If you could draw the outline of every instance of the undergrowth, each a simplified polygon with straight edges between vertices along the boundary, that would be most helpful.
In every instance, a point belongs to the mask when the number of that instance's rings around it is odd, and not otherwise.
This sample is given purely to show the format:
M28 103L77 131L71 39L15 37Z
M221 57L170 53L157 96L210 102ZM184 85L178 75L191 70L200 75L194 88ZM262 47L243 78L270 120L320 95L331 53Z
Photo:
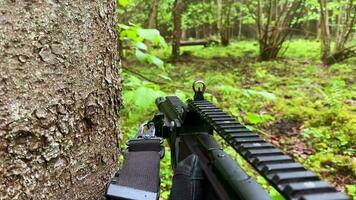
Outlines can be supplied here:
M356 195L356 161L355 157L356 137L356 86L355 82L356 62L354 58L331 67L323 67L319 61L320 43L316 41L295 40L287 43L283 56L276 61L264 62L258 62L256 58L258 54L258 44L254 41L238 41L227 47L183 47L183 60L173 66L169 64L163 69L139 63L129 58L123 63L127 68L137 71L149 80L136 76L124 69L122 73L124 80L124 107L121 120L123 134L123 143L133 136L140 123L146 120L150 120L157 109L154 103L155 97L170 95L175 95L184 100L192 97L191 85L194 80L201 79L205 81L208 87L206 98L236 117L239 121L251 124L250 128L254 129L275 144L279 145L286 153L292 155L309 169L317 173L329 181L340 190L344 190L355 199ZM164 200L168 198L172 173L170 166L169 149L161 165L162 183L161 181L161 196ZM258 175L231 150L226 145L226 151L231 154L245 169L263 185L274 199L281 199L280 195L268 185L262 177ZM154 54L163 59L169 59L169 48L165 50L156 50ZM159 84L155 81L164 82Z

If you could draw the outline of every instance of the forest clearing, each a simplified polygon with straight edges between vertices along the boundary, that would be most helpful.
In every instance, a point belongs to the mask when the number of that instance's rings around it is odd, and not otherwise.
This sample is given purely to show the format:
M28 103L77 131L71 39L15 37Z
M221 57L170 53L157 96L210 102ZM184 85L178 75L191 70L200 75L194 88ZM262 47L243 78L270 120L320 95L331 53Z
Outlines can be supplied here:
M144 59L130 50L124 52L122 76L124 77L124 91L123 96L125 104L122 119L123 131L130 134L124 135L123 142L133 136L137 125L154 114L155 110L154 99L160 96L175 95L184 100L192 97L191 85L194 80L204 80L208 89L208 99L221 107L241 122L249 124L250 128L256 131L311 170L330 182L337 190L346 192L355 198L356 182L356 164L355 155L356 127L355 99L356 93L356 57L329 66L323 61L325 45L322 33L310 25L315 24L320 27L317 16L311 17L318 10L319 2L307 1L313 7L308 10L308 18L297 25L296 37L280 42L278 55L267 58L261 57L261 38L255 41L251 27L255 22L249 15L249 4L220 1L221 6L233 6L232 10L226 11L228 16L217 16L208 12L215 4L211 1L185 3L186 8L182 15L183 27L183 36L189 39L182 39L177 59L174 55L174 47L164 45L159 49L151 49L151 55L163 60L162 64ZM274 199L284 199L259 175L230 148L229 153L235 156L236 160L266 188ZM170 192L172 174L169 160L164 160L161 166L163 180L161 198L167 199ZM161 14L166 12L168 2L158 5L157 27L164 35L168 30L159 28L167 26L167 17ZM133 9L144 5L133 3L128 7L127 14L137 20L144 20L146 16L138 16ZM219 24L219 20L223 20L228 30L216 29L214 22ZM218 44L215 30L222 40L229 43L224 45ZM348 46L355 46L355 39L349 39ZM131 38L123 33L123 41ZM224 39L224 31L229 32ZM336 46L334 42L327 45ZM269 26L278 26L273 23ZM180 1L175 1L175 6Z
M356 199L356 0L254 0L133 0L47 1L1 0L0 5L0 200L45 199L150 199L154 200L241 199L341 200Z
M154 102L156 97L168 95L176 95L184 100L192 97L191 86L193 80L200 79L206 82L210 100L240 120L251 123L254 128L270 141L281 148L288 154L304 164L304 166L320 175L331 182L337 189L347 191L350 195L355 196L356 167L355 156L356 126L355 99L356 91L355 76L349 76L356 72L355 59L351 59L346 62L328 67L323 67L319 60L320 43L315 41L299 40L289 41L288 49L282 58L275 61L259 62L255 60L259 50L255 41L236 41L228 47L183 47L183 61L176 64L170 69L164 70L132 60L125 61L123 66L130 66L128 70L123 69L124 85L124 105L122 122L123 132L131 134L124 135L124 141L133 136L137 129L137 124L150 118L157 111ZM164 178L162 184L163 188L162 197L168 198L171 176L170 161L166 160L161 165ZM253 174L251 167L245 162L243 166ZM132 74L131 70L138 72L146 78ZM275 199L281 199L272 189L270 194L275 195ZM164 58L165 52L156 52ZM243 163L241 158L236 159ZM230 149L230 153L235 152Z

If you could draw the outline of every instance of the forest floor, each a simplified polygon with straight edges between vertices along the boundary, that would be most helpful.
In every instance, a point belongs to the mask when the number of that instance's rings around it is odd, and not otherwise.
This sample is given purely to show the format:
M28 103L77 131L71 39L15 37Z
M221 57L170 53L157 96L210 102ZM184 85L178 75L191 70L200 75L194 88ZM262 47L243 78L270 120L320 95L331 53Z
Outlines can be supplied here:
M257 62L258 48L257 42L251 41L237 41L226 47L183 47L181 61L175 64L169 64L169 50L156 50L157 56L166 60L166 66L163 70L153 66L140 63L129 57L123 64L124 68L121 73L124 78L124 107L121 120L124 141L133 136L139 124L146 120L151 119L156 109L154 102L156 97L168 95L175 95L184 100L192 97L191 84L198 79L204 80L207 86L207 93L206 98L236 117L239 121L251 124L253 129L274 144L303 164L307 168L315 172L335 186L338 190L343 191L356 198L356 78L356 58L328 67L322 66L319 60L320 45L317 41L296 40L288 43L281 58L275 61L263 62ZM169 194L171 173L169 155L167 153L161 165L162 180L161 185L162 189L161 197L166 200ZM280 195L274 190L239 157L230 149L226 147L226 151L232 154L236 160L266 188L274 199L282 199ZM133 72L139 72L139 76Z

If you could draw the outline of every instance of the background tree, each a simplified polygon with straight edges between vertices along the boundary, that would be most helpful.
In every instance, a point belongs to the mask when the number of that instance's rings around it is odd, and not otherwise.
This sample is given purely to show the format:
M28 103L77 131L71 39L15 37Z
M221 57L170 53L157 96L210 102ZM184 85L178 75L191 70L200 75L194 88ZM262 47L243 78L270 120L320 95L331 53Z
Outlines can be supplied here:
M218 6L218 24L219 34L221 42L222 45L225 46L229 45L231 36L231 26L233 7L233 2L235 1L227 0L217 0Z
M319 0L320 6L320 30L322 42L321 49L321 56L322 60L325 60L330 54L330 39L329 20L329 13L327 7L327 0Z
M329 65L336 63L351 57L356 56L356 45L352 45L347 48L347 43L352 37L352 32L354 31L356 22L356 3L352 0L347 0L341 1L334 5L333 16L330 16L329 13L328 2L325 0L319 0L320 8L320 25L322 45L322 53L321 58L324 64ZM334 32L335 44L332 52L330 46L332 38L330 33L330 29L332 29L329 24L330 17L335 19Z
M151 6L148 20L147 27L148 29L155 28L156 28L157 24L157 14L158 10L159 0L152 0L151 2Z
M181 23L182 13L183 12L185 5L185 0L175 0L174 6L173 9L173 27L174 25L173 31L172 50L172 55L174 60L177 60L180 54L180 42L182 34L182 21Z
M102 0L65 2L57 1L15 1L5 0L0 3L1 16L0 25L0 191L1 199L99 199L105 189L105 184L117 169L118 143L118 112L121 104L120 95L120 80L118 72L116 35L114 29L116 23L115 16L116 2Z
M244 2L248 5L251 14L256 13L257 14L253 14L256 21L258 34L258 39L260 51L260 59L265 61L277 58L283 44L293 32L293 31L297 26L304 13L305 0L288 1L288 0L283 1L271 0L259 0L255 3L252 3L249 1Z

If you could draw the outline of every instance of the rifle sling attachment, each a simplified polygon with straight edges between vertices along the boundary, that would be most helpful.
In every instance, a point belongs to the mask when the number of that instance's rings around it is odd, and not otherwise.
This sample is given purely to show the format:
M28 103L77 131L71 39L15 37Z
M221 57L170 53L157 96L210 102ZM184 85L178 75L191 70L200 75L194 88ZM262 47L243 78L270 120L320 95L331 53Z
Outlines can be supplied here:
M125 156L125 161L121 171L120 170L117 176L112 179L107 188L106 196L108 200L132 199L155 200L159 198L159 180L160 182L159 174L160 162L161 140L157 138L133 139L128 142L128 151Z

